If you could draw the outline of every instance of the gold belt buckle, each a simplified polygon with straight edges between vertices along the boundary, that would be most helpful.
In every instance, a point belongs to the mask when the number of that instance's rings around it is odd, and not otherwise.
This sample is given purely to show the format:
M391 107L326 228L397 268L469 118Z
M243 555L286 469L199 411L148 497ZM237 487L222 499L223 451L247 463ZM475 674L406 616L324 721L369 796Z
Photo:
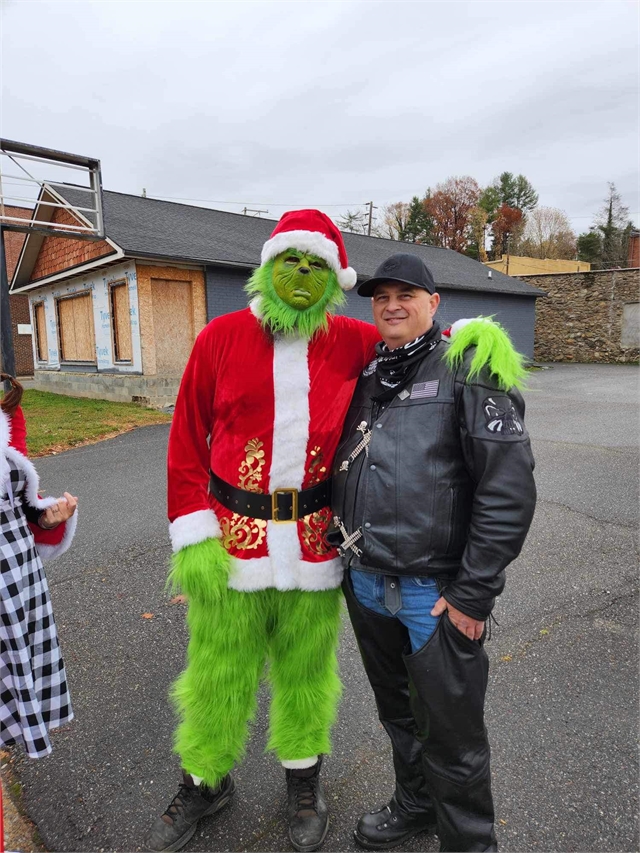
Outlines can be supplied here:
M275 524L283 524L298 521L298 490L291 488L281 488L275 490L272 494L272 519ZM277 499L279 494L291 494L292 498L292 518L282 520L278 518L278 512Z

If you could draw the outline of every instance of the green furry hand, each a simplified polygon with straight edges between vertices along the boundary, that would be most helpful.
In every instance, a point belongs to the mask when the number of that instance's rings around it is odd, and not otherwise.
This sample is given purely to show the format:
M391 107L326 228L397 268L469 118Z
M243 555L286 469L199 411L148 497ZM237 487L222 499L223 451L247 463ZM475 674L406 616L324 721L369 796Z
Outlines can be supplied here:
M230 569L230 556L224 548L220 539L209 538L199 543L187 546L173 554L171 569L167 583L172 592L180 591L186 595L189 600L205 604L215 604L220 601L224 592L227 588Z

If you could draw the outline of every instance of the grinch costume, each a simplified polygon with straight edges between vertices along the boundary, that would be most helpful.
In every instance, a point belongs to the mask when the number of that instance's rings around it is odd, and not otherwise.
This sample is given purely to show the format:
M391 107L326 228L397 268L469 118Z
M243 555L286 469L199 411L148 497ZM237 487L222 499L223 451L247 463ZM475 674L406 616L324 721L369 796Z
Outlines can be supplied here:
M248 725L255 711L257 688L267 660L272 696L268 747L287 769L291 842L299 850L318 849L327 831L327 817L318 778L322 754L330 752L330 732L340 692L335 653L339 629L342 568L338 553L324 539L331 520L329 477L343 422L360 372L372 357L379 335L372 325L330 313L356 281L355 271L349 268L341 233L320 211L305 210L284 214L262 253L262 264L247 286L254 298L247 309L214 319L199 335L183 377L170 435L168 458L168 506L174 559L171 579L189 598L188 666L174 686L173 695L180 718L175 743L186 776L178 800L154 825L147 845L156 850L180 849L196 828L187 818L219 810L234 790L227 774L244 753ZM192 781L199 783L199 810L179 808L186 800L193 801Z

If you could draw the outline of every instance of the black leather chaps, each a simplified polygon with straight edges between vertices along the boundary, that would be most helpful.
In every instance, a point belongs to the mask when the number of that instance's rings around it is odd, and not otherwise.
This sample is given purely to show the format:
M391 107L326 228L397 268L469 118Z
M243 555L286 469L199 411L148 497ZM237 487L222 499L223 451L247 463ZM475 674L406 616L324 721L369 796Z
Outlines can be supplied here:
M490 749L484 724L484 703L488 674L488 659L481 642L468 639L443 614L433 635L421 649L411 655L407 629L398 619L377 614L361 605L354 596L348 570L343 586L350 616L366 672L374 692L379 718L391 740L396 780L395 797L400 809L410 814L434 812L442 851L497 851L490 773Z

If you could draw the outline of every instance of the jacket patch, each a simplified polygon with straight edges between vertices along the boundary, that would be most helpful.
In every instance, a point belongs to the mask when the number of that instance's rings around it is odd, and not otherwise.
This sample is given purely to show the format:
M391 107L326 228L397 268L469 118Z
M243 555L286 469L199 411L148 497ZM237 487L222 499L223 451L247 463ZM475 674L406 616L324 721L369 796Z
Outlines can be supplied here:
M411 392L410 399L414 399L430 397L435 397L438 395L439 385L439 380L434 380L413 384Z
M508 396L494 396L485 399L483 403L483 409L485 417L485 428L493 434L512 435L519 435L523 434L524 430L512 401Z

